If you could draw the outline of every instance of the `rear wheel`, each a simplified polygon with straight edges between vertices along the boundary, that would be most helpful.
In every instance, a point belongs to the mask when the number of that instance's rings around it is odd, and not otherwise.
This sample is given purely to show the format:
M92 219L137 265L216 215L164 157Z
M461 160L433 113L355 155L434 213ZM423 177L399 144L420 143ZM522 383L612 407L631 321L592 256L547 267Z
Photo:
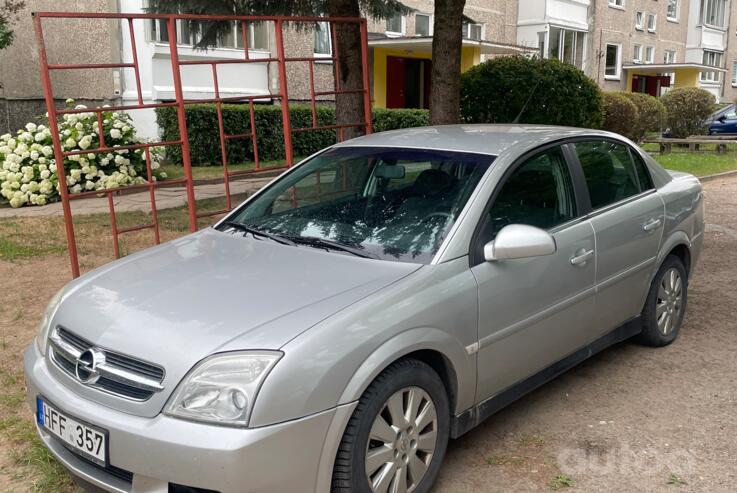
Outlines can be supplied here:
M400 492L415 493L428 492L436 477L446 449L449 435L449 406L445 387L436 372L426 364L417 360L410 359L397 362L380 374L363 395L347 426L337 455L333 474L332 493L369 493Z
M643 329L639 337L640 342L647 345L658 347L667 345L676 339L684 317L687 301L688 278L682 259L674 255L669 255L662 264L652 283L642 314L642 321Z

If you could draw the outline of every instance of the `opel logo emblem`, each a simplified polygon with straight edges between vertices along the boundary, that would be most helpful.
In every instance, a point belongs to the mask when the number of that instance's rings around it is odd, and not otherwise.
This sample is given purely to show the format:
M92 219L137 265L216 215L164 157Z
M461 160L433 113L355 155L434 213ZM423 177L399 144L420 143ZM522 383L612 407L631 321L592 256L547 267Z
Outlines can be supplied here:
M99 380L100 376L98 369L99 366L104 363L105 358L103 353L90 349L88 349L80 354L76 362L75 371L76 376L79 381L85 384L94 384Z

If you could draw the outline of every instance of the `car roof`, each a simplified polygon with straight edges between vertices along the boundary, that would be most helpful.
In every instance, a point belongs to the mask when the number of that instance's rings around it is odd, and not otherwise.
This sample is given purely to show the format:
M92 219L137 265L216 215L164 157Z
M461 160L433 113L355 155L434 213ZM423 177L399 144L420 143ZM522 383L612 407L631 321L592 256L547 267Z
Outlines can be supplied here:
M452 125L430 126L380 132L356 138L337 144L336 147L391 147L414 148L480 153L496 156L513 148L522 151L553 141L569 138L599 136L613 137L621 140L621 136L603 131L570 127L535 125L495 124L460 124Z

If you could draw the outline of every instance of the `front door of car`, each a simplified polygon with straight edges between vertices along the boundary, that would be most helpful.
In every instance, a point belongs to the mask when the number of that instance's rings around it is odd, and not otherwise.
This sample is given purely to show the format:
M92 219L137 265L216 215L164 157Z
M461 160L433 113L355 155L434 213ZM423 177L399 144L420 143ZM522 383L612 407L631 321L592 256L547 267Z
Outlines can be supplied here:
M722 134L737 134L737 113L734 109L721 114L718 118L711 122L709 129L709 133Z
M582 208L577 202L570 170L562 148L556 145L521 160L498 186L487 211L482 219L473 246L472 271L478 283L479 311L478 386L477 399L484 400L559 360L590 341L590 322L594 310L595 248L593 228L582 216ZM551 255L510 260L484 261L481 251L486 243L494 239L499 231L508 224L526 224L547 230L555 240L557 250Z
M590 220L595 232L597 248L597 272L596 276L597 292L596 327L601 335L638 315L642 310L652 276L656 267L655 262L663 231L664 215L664 203L654 188L648 170L638 153L622 142L600 139L571 143L572 153L580 163L589 193L591 208Z

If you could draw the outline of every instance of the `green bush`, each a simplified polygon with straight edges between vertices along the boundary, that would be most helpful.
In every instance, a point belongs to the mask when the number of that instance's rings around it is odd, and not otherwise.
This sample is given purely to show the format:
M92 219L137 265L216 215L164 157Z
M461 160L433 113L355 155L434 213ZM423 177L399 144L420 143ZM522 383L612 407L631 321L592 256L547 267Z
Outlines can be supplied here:
M198 166L221 165L221 157L217 113L214 105L187 105L186 117L192 164ZM261 161L281 160L285 158L281 107L257 105L254 112L259 157ZM429 121L428 110L404 109L377 109L373 115L374 131L380 131L428 125ZM336 132L332 130L293 132L293 151L295 156L307 156L336 142ZM250 132L250 118L247 105L223 105L223 121L226 134L242 134ZM171 107L157 108L157 122L162 131L162 140L179 140L179 133L176 108ZM253 148L251 139L230 139L226 145L229 163L253 161ZM311 107L304 105L294 105L289 108L292 129L312 126ZM318 106L316 110L318 126L335 124L335 112L333 106ZM173 146L167 150L167 156L173 163L181 163L181 147Z
M601 91L595 82L574 66L554 59L530 59L520 56L496 58L475 66L464 73L461 78L461 114L464 120L470 123L511 123L519 115L519 123L562 125L579 127L600 128L603 120L603 112Z
M667 124L674 138L685 138L691 135L702 134L706 132L705 120L715 109L715 98L713 94L700 88L690 87L671 90L660 98L667 111Z
M638 117L633 123L633 127L628 137L635 141L639 141L643 139L648 132L661 132L666 122L667 112L662 102L656 98L648 94L628 92L622 92L621 94L628 98L637 107L638 113Z
M626 95L616 92L603 92L604 112L604 119L603 128L608 131L614 132L625 136L633 139L636 123L639 119L639 114L638 107Z

